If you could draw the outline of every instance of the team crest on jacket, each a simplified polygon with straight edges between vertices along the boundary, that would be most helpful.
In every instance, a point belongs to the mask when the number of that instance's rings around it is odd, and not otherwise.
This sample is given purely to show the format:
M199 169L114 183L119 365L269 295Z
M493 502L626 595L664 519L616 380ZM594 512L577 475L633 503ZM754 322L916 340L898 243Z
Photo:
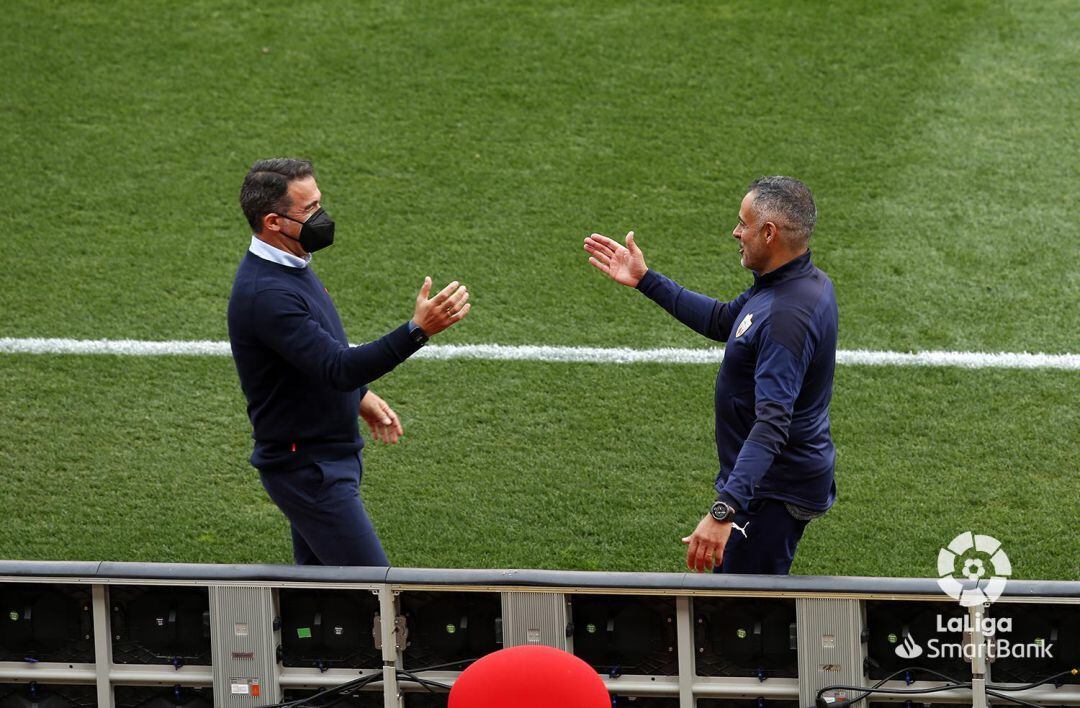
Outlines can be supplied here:
M753 313L749 313L742 321L738 327L736 334L736 338L740 337L749 329L753 322L752 321Z

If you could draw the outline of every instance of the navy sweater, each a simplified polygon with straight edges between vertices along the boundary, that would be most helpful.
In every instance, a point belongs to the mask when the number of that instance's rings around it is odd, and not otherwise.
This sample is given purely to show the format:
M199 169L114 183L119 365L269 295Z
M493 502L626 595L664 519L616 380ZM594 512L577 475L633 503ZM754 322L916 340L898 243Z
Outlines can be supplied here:
M317 461L337 458L360 450L363 446L358 424L358 408L367 384L390 371L420 348L409 335L408 322L374 342L351 348L340 319L328 292L311 268L294 268L269 261L248 252L238 267L228 308L228 327L232 351L253 429L254 449L250 462L261 471L286 471Z
M752 499L779 499L815 511L827 511L837 496L834 480L835 450L830 432L829 411L834 376L838 313L832 282L811 261L809 252L756 279L752 287L727 304L691 291L650 269L638 284L638 289L690 328L711 339L728 342L715 385L715 433L720 467L715 487L721 496L743 510Z

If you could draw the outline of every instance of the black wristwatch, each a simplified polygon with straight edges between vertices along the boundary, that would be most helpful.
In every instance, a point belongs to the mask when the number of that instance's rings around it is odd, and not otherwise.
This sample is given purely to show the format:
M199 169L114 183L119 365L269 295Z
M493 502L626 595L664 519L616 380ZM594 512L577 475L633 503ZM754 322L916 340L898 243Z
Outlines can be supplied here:
M732 522L735 518L736 514L736 509L726 502L718 499L712 506L709 512L713 519L722 523Z
M414 342L419 345L423 345L427 343L429 339L428 335L421 327L411 320L409 322L409 333Z

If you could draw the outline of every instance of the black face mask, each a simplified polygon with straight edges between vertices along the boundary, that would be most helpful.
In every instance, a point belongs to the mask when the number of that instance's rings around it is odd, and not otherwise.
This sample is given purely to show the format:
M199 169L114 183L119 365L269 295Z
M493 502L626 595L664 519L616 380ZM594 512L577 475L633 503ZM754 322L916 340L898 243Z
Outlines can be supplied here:
M334 240L335 224L323 208L318 208L307 220L302 222L284 214L277 214L281 217L303 225L298 239L282 232L285 236L299 242L301 247L309 254L332 245Z

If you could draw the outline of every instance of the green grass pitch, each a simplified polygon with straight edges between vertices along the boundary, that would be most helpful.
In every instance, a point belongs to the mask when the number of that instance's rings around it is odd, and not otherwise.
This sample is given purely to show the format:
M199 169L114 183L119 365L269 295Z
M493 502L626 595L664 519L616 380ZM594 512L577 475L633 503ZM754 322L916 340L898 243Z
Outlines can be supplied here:
M370 340L405 320L424 276L465 281L473 292L474 313L435 342L650 347L707 345L639 295L606 281L586 265L580 240L593 230L619 237L633 228L651 266L700 291L730 297L748 286L730 234L745 184L760 174L795 174L812 186L821 209L813 256L837 284L844 349L1078 352L1080 348L1079 93L1078 5L1067 0L881 3L694 2L658 3L32 2L9 0L0 45L0 191L6 267L0 285L0 337L226 339L224 312L232 275L249 236L235 199L246 168L259 157L292 154L313 158L339 242L314 258L354 341ZM366 449L365 500L395 565L679 570L683 536L708 504L716 460L711 441L713 367L415 361L373 385L405 419L406 443ZM289 562L288 528L248 465L249 431L233 366L228 359L0 355L0 557L227 562ZM1019 578L1080 578L1078 372L840 367L833 410L841 501L807 531L794 572L933 576L937 549L962 530L983 531L1003 541Z

